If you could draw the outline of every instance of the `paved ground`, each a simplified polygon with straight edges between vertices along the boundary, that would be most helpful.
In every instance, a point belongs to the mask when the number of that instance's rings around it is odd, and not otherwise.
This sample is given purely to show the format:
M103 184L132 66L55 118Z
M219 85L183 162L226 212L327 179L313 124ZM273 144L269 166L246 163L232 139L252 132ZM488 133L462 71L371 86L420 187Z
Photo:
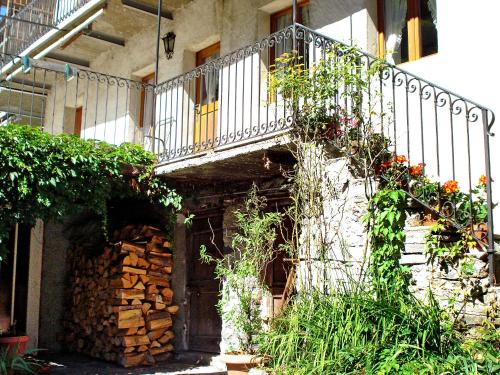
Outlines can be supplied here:
M145 367L130 369L126 369L117 365L94 359L85 356L75 355L58 355L56 356L48 356L43 359L50 360L53 366L49 374L58 375L138 375L172 375L191 374L222 375L226 375L226 372L222 372L214 367L189 364L175 362L151 367Z

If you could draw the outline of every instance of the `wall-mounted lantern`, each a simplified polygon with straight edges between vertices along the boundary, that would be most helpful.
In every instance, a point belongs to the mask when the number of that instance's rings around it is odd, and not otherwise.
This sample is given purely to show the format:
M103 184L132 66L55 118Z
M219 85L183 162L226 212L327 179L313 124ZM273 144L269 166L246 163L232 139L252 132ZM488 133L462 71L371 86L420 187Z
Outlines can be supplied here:
M174 49L176 36L174 32L169 32L163 36L162 39L163 40L166 57L167 59L171 59L174 53Z

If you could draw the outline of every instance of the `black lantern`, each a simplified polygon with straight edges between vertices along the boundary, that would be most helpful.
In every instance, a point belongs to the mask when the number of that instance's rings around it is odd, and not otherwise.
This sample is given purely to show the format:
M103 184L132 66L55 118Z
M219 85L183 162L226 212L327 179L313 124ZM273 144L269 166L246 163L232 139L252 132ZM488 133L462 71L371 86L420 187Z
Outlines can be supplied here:
M176 36L174 32L169 32L163 36L162 39L163 40L166 57L167 59L171 59L173 55L174 51L175 41Z

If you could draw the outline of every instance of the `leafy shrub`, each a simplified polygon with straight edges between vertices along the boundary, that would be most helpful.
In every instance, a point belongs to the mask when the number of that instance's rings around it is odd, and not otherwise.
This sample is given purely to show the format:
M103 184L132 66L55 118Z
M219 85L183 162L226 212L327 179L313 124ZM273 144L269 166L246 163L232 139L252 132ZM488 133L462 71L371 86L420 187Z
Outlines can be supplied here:
M263 281L263 276L267 266L273 260L273 245L277 237L277 230L281 220L281 214L277 212L265 212L266 204L266 198L258 196L255 185L250 191L244 209L233 212L237 229L237 233L233 236L232 245L233 253L229 256L216 257L208 253L205 245L200 248L200 255L203 262L215 264L215 276L222 282L223 286L217 307L222 318L234 328L237 336L237 341L232 351L248 353L255 353L255 336L262 330L263 324L260 314L260 304L259 300L266 287Z
M63 135L53 136L36 127L20 125L7 125L0 128L0 260L5 252L5 240L12 226L17 222L34 225L36 219L55 220L84 208L93 210L105 220L106 216L107 201L112 197L139 196L166 207L180 208L181 197L162 180L153 174L153 168L156 162L155 156L138 145L126 144L115 146L92 140L83 140L75 136ZM125 176L123 172L128 166L134 168L139 172L132 176Z

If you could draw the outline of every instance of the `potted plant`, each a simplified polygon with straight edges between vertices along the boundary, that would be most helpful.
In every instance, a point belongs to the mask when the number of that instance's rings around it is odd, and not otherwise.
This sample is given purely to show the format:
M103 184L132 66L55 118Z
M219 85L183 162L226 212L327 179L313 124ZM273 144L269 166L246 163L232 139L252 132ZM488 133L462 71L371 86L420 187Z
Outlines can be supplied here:
M26 345L30 337L21 335L19 336L15 334L15 325L12 325L8 330L4 331L0 331L0 350L5 350L7 354L14 356L23 355L26 349Z
M260 302L263 295L266 291L266 286L263 280L263 276L267 265L273 258L273 247L277 234L277 228L281 220L281 214L274 212L265 212L266 204L265 198L258 196L256 188L252 187L243 209L236 209L233 213L237 230L232 241L232 253L221 258L216 258L208 254L205 247L200 248L201 259L208 263L215 263L215 274L222 284L219 303L217 307L225 326L229 327L232 331L232 341L225 347L222 359L226 364L229 375L243 374L259 364L260 360L256 355L256 339L258 335L264 328L264 323L261 314Z

